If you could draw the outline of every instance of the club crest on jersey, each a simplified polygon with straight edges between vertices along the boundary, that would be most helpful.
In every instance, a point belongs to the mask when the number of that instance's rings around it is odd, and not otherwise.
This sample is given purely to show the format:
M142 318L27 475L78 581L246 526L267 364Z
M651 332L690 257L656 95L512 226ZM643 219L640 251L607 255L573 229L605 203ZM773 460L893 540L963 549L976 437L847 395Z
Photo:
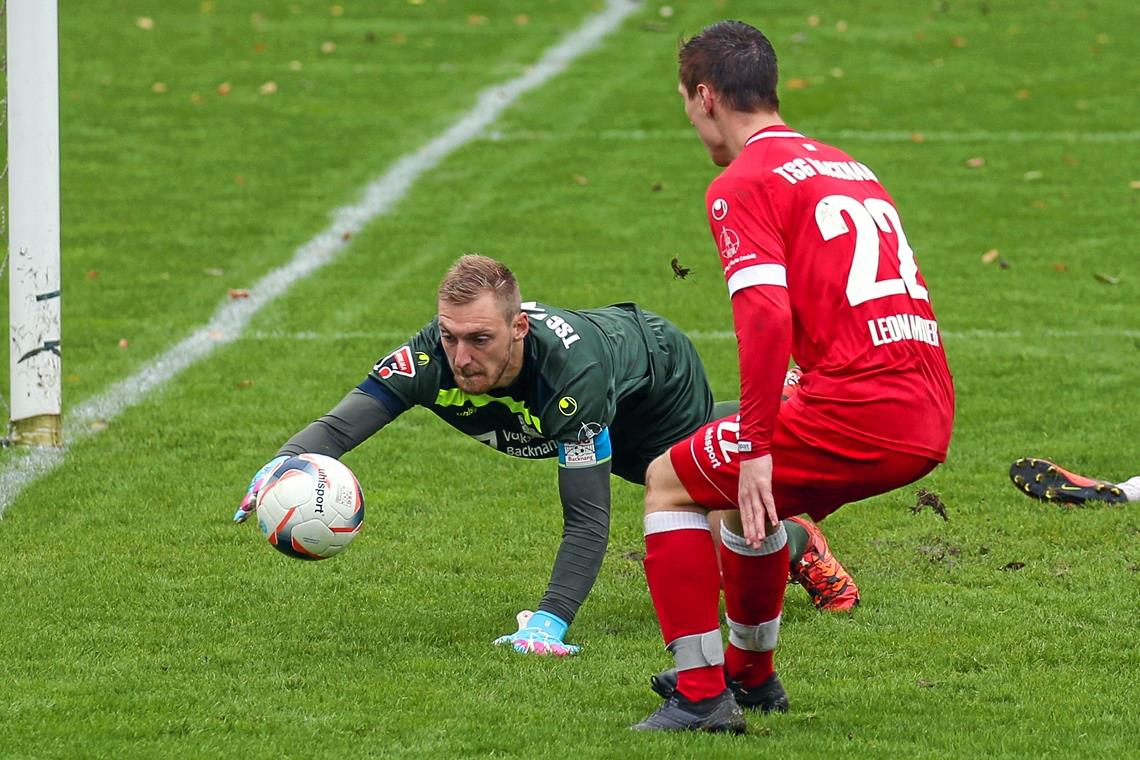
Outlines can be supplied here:
M583 422L578 432L578 442L583 443L591 441L600 434L603 428L602 424L595 422Z
M395 375L413 378L416 373L416 364L409 346L404 345L380 360L374 365L373 370L381 379L387 379Z
M740 243L739 237L735 231L727 227L723 227L718 237L718 245L722 258L729 259L736 255L739 249Z
M727 201L722 198L716 198L711 205L711 216L716 221L722 221L727 215L729 208Z

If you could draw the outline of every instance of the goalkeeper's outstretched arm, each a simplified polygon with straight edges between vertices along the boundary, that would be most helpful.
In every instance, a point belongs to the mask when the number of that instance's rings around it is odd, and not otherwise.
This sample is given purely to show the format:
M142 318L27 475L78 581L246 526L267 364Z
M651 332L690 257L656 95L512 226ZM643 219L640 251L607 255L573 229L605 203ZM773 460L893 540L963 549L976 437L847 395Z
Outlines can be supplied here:
M334 408L311 423L287 441L277 454L290 456L306 452L324 454L335 458L339 458L373 435L392 420L393 416L380 400L355 387Z

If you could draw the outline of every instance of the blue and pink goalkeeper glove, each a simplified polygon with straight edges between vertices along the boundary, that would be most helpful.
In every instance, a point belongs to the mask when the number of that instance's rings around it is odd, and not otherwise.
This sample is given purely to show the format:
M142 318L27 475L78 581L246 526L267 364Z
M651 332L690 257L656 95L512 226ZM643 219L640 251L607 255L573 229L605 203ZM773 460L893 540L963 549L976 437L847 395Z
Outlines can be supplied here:
M568 656L577 654L580 650L579 646L564 643L563 638L568 627L567 623L557 616L545 611L533 612L525 610L517 614L519 629L514 633L502 636L494 640L493 644L498 645L511 644L517 652L558 656Z
M257 496L266 478L281 464L288 458L284 456L278 456L263 466L254 476L243 499L233 517L234 522L241 523L245 521L256 508Z

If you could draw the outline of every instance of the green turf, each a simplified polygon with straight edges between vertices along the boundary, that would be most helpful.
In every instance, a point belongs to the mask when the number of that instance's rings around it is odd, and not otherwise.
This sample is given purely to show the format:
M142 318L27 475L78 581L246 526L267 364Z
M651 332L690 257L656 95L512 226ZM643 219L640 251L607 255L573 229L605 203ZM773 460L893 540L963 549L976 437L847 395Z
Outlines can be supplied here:
M1030 502L1007 483L1007 465L1020 454L1048 455L1077 470L1120 479L1140 471L1136 378L1140 370L1140 273L1135 252L1138 56L1131 2L749 2L647 2L603 46L518 103L486 134L422 179L396 209L357 235L342 257L255 317L243 339L222 348L70 450L63 465L27 489L0 521L7 558L0 566L1 757L417 756L736 757L748 752L785 757L1119 757L1134 754L1140 671L1133 641L1140 600L1140 515L1135 508L1064 510ZM784 116L793 127L836 143L876 170L894 197L932 293L956 379L959 407L951 459L922 483L944 499L950 520L913 511L913 487L845 508L826 522L834 549L860 582L865 602L852 616L819 616L796 586L789 589L777 662L794 706L790 715L751 720L748 737L634 736L625 729L656 706L646 676L667 664L636 554L642 550L639 489L616 484L612 542L599 583L570 632L584 655L568 661L533 660L489 647L542 592L561 528L553 463L514 462L452 432L425 411L409 413L347 458L368 495L366 531L346 553L325 563L296 563L272 551L251 527L228 522L248 478L292 432L332 405L386 352L432 316L434 283L458 253L476 249L509 262L528 296L575 308L634 298L693 332L720 398L737 393L729 310L700 199L715 170L687 125L675 89L676 40L723 16L751 20L769 33L782 59ZM470 106L481 87L518 76L596 3L432 0L359 4L216 2L104 2L60 3L65 400L69 408L123 379L206 321L228 294L283 263L392 162L437 135ZM676 255L694 274L676 281L668 263ZM981 262L993 248L1009 266Z

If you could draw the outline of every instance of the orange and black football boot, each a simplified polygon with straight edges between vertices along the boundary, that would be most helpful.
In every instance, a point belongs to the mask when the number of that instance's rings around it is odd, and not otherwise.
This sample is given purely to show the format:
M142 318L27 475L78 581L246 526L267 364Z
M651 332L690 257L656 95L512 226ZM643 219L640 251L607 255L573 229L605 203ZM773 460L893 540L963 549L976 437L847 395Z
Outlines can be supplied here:
M789 583L796 582L805 588L816 608L825 611L843 612L852 610L860 601L859 591L852 577L830 551L826 540L819 528L812 522L799 517L789 518L808 532L808 543L800 560L796 562L789 576Z
M1088 502L1099 502L1117 504L1127 502L1127 496L1121 488L1110 482L1097 480L1072 473L1045 459L1026 457L1016 460L1010 467L1009 475L1015 486L1030 496L1038 499L1069 505L1082 505Z

